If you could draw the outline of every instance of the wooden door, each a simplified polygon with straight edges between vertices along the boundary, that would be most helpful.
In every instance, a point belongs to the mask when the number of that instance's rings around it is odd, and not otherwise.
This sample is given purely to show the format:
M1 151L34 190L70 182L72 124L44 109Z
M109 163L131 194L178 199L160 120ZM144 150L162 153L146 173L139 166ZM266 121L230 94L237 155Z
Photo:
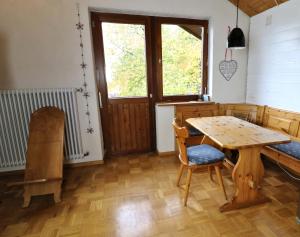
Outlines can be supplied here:
M154 133L154 101L152 101L152 86L151 82L152 70L151 63L152 59L151 55L150 18L148 17L117 14L113 14L91 13L94 50L97 84L99 92L99 103L101 115L105 149L108 155L119 155L140 152L148 152L154 150L155 146Z

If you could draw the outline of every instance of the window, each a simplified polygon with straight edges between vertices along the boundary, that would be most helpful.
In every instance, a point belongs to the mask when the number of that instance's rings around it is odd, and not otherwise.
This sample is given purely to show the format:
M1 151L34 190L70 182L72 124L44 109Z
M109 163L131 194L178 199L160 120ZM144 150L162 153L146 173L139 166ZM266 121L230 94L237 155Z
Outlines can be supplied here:
M147 88L146 62L145 43L145 25L133 24L113 23L103 22L102 25L105 60L105 66L107 89L108 98L117 98L124 97L128 98L139 97L146 97L148 93Z
M206 90L207 84L207 57L208 52L207 33L208 22L195 20L171 18L158 18L156 21L156 56L157 74L158 96L161 101L195 100Z

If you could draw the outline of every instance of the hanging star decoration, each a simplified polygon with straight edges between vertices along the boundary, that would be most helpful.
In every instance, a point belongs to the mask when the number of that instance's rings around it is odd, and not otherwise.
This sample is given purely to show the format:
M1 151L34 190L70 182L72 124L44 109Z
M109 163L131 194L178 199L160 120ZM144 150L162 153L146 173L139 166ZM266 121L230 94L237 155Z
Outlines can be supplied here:
M92 127L90 110L89 109L89 100L90 94L88 91L88 85L86 81L86 74L87 64L85 63L84 56L84 46L82 37L82 33L84 29L84 25L81 23L80 12L80 7L78 2L77 5L77 11L78 23L76 24L76 28L78 31L79 32L80 44L79 44L81 52L81 62L80 66L82 73L83 85L82 83L83 88L82 88L78 91L82 92L83 97L85 98L86 104L86 114L88 121L88 126L86 130L87 133L91 134L95 131L94 130Z

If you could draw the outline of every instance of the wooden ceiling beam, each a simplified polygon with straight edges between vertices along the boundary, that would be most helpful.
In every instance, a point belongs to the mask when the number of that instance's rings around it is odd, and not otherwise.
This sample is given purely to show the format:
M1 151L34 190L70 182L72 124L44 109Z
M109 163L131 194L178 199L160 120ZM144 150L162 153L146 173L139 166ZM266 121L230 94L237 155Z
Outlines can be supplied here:
M239 6L239 10L240 9L249 16L251 17L269 9L276 6L288 1L289 0L240 0ZM228 0L236 6L237 2L237 0Z

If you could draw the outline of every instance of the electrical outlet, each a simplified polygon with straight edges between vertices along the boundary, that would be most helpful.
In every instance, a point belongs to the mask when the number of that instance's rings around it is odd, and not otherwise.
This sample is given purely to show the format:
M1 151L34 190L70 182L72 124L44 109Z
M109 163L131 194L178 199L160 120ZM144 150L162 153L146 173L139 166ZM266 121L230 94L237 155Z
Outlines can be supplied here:
M268 26L272 24L272 15L268 15L266 18L266 26Z

